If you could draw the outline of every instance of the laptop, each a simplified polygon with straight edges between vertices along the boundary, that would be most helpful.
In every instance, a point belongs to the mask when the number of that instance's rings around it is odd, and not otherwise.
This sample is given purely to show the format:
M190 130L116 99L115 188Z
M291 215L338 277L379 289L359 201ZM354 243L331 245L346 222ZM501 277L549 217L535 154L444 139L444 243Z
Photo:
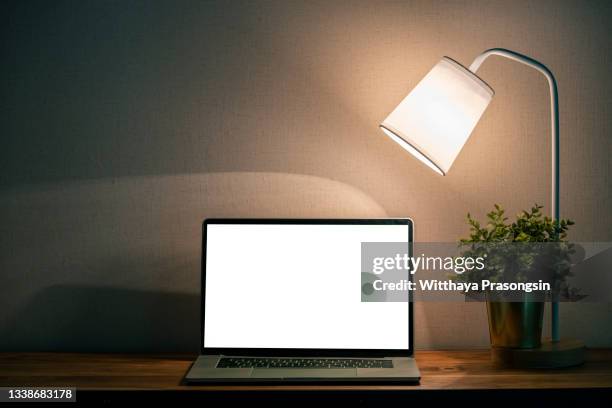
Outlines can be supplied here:
M203 222L201 329L201 354L186 373L185 382L189 384L251 382L379 382L410 383L419 381L420 374L413 356L413 316L412 301L364 301L362 286L362 243L399 243L412 253L413 224L410 219L209 219Z

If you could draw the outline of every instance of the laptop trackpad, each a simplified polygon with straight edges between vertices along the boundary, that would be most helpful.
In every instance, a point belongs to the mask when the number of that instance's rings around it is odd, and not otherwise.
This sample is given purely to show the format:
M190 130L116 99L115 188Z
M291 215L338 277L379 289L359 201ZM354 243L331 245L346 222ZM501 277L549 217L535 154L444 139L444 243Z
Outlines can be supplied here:
M357 376L357 369L316 369L312 368L304 369L294 369L254 368L251 375L251 378L339 378L349 378Z

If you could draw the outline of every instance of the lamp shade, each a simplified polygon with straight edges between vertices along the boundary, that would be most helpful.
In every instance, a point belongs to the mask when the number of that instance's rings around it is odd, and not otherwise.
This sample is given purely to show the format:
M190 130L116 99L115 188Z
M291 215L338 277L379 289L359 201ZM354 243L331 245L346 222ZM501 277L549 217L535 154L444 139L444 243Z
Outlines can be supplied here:
M439 174L445 175L450 168L494 95L493 89L477 76L466 68L448 57L443 57L382 123L380 127L391 138Z

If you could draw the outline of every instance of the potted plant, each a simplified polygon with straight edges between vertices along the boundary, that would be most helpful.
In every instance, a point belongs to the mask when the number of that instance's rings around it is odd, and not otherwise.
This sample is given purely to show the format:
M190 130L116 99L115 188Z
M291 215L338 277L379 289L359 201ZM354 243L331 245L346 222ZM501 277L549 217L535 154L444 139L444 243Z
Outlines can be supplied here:
M459 240L465 256L483 256L487 258L486 267L481 270L473 270L456 278L460 280L473 282L485 279L492 282L529 282L536 278L544 278L558 291L569 271L571 247L567 242L567 230L574 223L568 219L554 220L542 214L542 206L536 204L529 210L525 210L518 214L514 222L508 222L504 209L496 203L493 210L486 214L487 220L484 225L467 213L467 222L470 227L469 237ZM491 343L492 347L525 348L535 348L540 347L545 297L525 292L497 293L485 292Z

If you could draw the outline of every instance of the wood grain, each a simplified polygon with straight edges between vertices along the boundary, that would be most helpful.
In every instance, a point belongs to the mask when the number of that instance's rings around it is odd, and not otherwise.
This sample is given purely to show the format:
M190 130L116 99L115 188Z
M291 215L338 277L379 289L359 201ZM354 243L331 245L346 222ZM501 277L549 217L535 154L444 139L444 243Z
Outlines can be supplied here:
M502 369L492 365L489 350L469 351L422 351L417 354L417 361L422 374L421 384L417 386L383 385L231 385L189 386L180 384L195 356L188 354L151 354L145 355L129 354L35 353L0 353L0 386L70 386L83 390L201 390L219 391L296 390L302 391L315 390L425 390L451 389L460 390L485 389L517 389L612 388L612 350L588 350L586 365L562 370L532 370Z

